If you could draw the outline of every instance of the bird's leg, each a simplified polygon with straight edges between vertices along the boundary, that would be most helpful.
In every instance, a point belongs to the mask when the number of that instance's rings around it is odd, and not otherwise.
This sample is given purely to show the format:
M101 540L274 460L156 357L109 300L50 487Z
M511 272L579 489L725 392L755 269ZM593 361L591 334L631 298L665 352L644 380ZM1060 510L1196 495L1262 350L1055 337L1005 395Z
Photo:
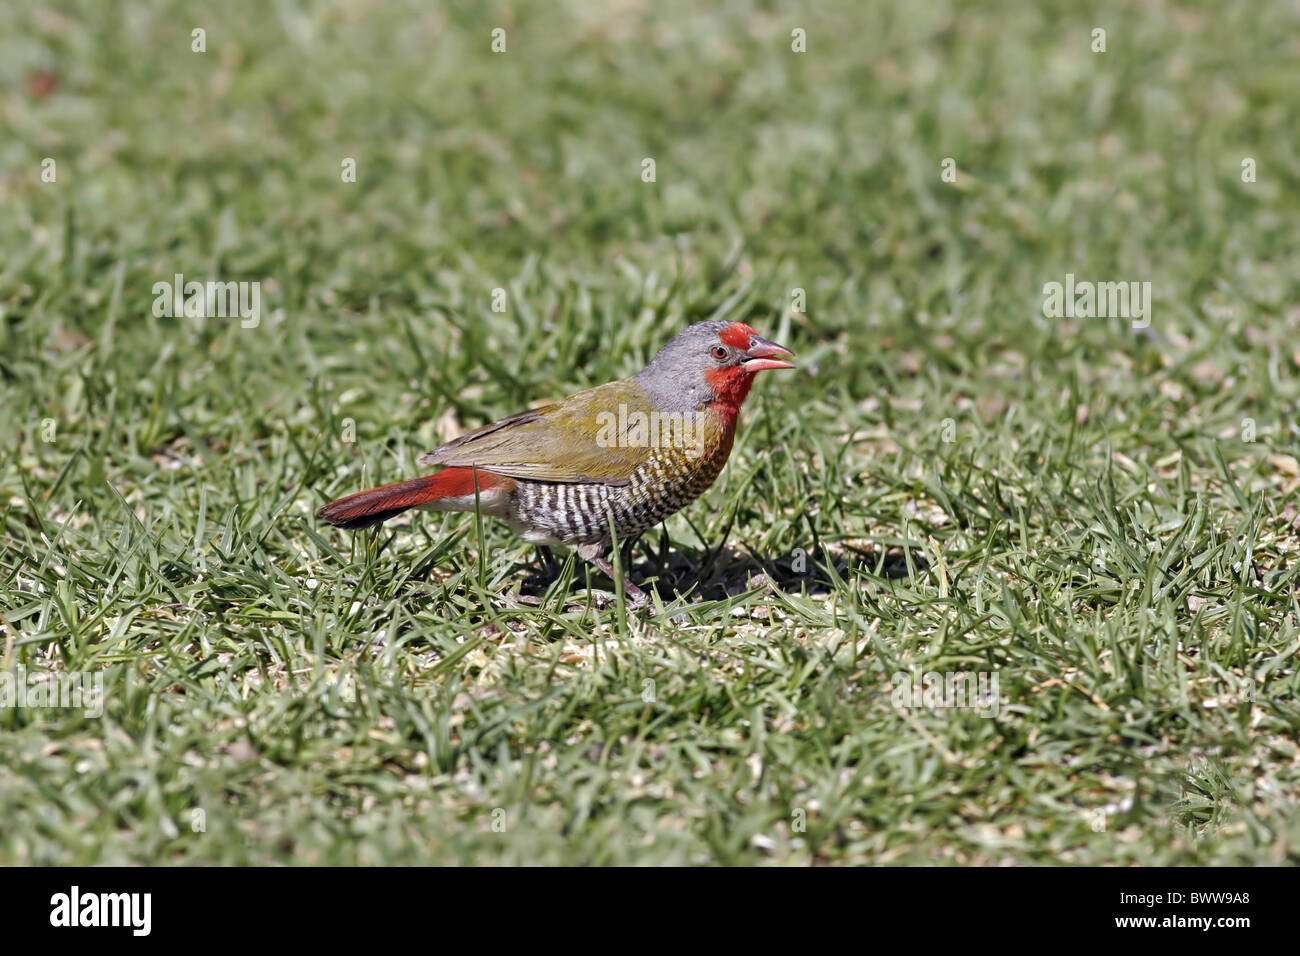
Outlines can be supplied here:
M620 548L621 562L626 574L630 574L633 567L633 551L640 536L634 536L620 542Z
M550 549L544 545L537 545L536 550L538 557L538 568L536 572L529 575L525 583L529 587L534 587L544 591L560 577L561 566ZM532 606L540 606L542 599L536 595L520 593L516 598L520 603Z
M665 578L668 570L668 561L667 557L669 548L669 543L666 522L660 524L661 531L660 546L656 553L657 575L660 579Z
M624 589L629 599L631 608L641 608L647 604L648 598L644 591L634 584L625 576L623 582ZM609 577L612 581L616 581L615 571L608 561L601 557L596 557L590 561Z
M583 545L577 549L580 557L594 565L616 583L615 570L602 554L599 546ZM629 580L625 574L623 582L624 589L629 599L631 608L641 608L648 603L647 594Z
M558 577L559 571L559 565L550 547L543 545L538 545L536 550L538 554L541 568L541 572L543 579L549 582L554 580Z

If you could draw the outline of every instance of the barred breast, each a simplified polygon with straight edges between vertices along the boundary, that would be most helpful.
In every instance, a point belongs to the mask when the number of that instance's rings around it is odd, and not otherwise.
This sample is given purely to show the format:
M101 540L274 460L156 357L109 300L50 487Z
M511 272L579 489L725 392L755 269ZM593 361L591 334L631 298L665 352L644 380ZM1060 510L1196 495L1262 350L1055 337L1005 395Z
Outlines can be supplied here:
M735 433L727 429L704 455L692 457L678 448L658 449L636 468L626 485L559 483L518 480L507 517L514 530L531 543L573 545L609 542L609 515L613 517L615 533L620 541L627 540L658 524L703 494L712 484L725 465Z

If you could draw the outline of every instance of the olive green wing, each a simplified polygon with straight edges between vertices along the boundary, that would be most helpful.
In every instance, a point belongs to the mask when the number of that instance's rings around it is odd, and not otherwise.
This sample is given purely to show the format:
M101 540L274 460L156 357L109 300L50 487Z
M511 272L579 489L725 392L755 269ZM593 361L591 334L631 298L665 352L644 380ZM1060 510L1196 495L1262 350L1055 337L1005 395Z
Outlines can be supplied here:
M635 411L649 414L652 410L643 388L631 381L620 381L583 391L563 400L504 418L458 437L420 458L422 464L477 468L515 478L537 481L626 485L636 469L645 461L651 449L627 442L627 423Z

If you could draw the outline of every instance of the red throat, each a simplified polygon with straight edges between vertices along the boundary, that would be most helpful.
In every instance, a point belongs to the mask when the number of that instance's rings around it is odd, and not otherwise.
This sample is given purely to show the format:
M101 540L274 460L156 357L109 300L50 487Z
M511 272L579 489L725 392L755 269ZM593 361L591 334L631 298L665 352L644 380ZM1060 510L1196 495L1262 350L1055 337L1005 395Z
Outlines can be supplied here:
M734 427L739 411L752 386L755 376L738 367L711 369L704 374L716 397L710 406L718 416L724 427L730 428Z
M705 372L706 379L716 396L710 406L726 429L734 429L739 411L753 384L755 374L738 366L711 369ZM718 336L724 344L743 350L750 347L751 336L758 335L753 328L739 321L730 323Z

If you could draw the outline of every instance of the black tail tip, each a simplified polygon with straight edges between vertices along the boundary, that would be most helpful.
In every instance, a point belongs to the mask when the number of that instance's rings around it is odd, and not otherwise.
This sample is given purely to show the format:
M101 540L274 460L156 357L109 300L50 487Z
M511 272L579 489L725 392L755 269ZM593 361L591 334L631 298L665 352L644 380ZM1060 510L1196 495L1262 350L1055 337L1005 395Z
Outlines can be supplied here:
M333 526L344 530L353 531L363 530L381 524L385 521L407 510L406 508L389 509L361 515L334 512L328 504L319 508L316 514L321 519Z

